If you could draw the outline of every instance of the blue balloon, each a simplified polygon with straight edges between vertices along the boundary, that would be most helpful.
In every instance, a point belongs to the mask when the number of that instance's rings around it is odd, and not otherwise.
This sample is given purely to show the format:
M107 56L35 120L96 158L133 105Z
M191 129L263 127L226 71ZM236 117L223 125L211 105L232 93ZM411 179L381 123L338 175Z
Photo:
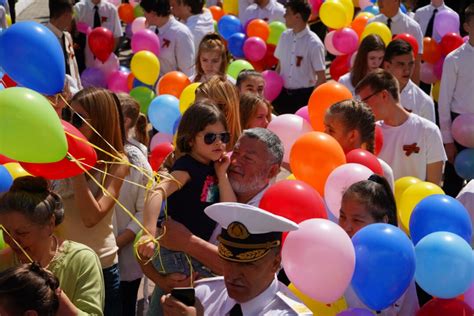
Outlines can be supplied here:
M407 10L404 4L402 2L400 5L400 9L402 12L402 13L406 14L407 12Z
M149 107L148 111L148 115L151 123L155 129L162 133L171 134L175 134L181 117L181 114L179 110L179 101L175 96L169 95L164 94L157 97L152 101Z
M447 195L438 194L426 197L416 205L411 216L409 226L410 230L410 234L415 245L424 237L434 232L443 231L450 232L458 235L469 243L471 242L472 234L472 226L469 214L465 207L457 200Z
M6 168L2 165L0 165L0 192L7 192L10 188L13 183L13 179L11 175Z
M6 1L8 0L0 0L0 5L4 7L6 6ZM6 13L9 14L9 12Z
M229 39L233 34L238 33L244 33L243 27L239 19L236 17L232 15L225 15L219 20L218 25L218 30L220 34L225 40L229 40Z
M370 311L366 309L360 308L350 308L337 314L337 316L373 316L374 314Z
M473 256L471 247L466 241L457 235L449 232L435 232L424 237L415 247L416 257L416 269L415 278L419 286L429 294L438 298L448 299L456 297L462 294L469 289L473 279Z
M468 181L474 179L474 148L470 148L462 150L457 156L456 156L454 164L456 172L460 177Z
M244 55L243 48L246 37L244 33L235 33L229 38L228 43L228 48L230 53L236 58L242 58L246 57Z
M405 233L393 225L377 223L369 225L361 229L353 236L352 240L355 249L356 261L355 269L351 284L355 292L365 305L374 310L383 310L391 305L404 294L413 279L415 271L415 257L414 246Z
M36 22L28 21L16 23L1 33L0 40L0 65L5 71L14 81L23 86L44 94L53 95L62 91L65 83L65 62L63 52L58 39L47 27Z
M378 6L374 5L370 6L368 6L361 11L366 12L367 12L371 13L375 15L378 15L380 13L379 10Z
M154 86L148 85L146 84L135 78L134 77L132 85L133 87L134 88L139 87L141 86L149 88L150 90L154 90L153 87Z
M103 71L98 68L94 67L89 67L84 70L81 75L81 81L82 85L84 88L91 87L100 87L105 88L107 87L107 83L106 76Z

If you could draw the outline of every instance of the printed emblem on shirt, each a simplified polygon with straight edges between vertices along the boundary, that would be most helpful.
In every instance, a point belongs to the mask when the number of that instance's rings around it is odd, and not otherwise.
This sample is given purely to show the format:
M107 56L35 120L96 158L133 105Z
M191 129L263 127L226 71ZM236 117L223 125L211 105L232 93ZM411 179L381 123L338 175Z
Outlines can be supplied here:
M108 17L104 16L101 16L101 23L104 23L108 21Z
M420 147L417 146L417 143L414 143L410 145L405 145L403 146L403 150L404 150L407 157L411 155L413 153L418 154L420 150Z
M303 56L296 56L296 66L299 67L300 67L303 59Z
M208 175L205 180L201 194L201 198L200 201L203 202L210 203L214 203L218 202L219 196L218 186L216 177L214 176Z
M163 41L162 47L164 48L165 47L169 47L170 45L170 40L169 40L165 38L164 37L162 41Z

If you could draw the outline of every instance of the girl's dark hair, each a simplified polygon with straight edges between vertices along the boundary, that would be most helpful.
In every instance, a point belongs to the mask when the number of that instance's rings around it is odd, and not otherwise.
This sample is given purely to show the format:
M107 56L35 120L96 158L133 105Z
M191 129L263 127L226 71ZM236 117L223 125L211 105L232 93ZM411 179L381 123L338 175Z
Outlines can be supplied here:
M244 69L246 70L242 70L239 74L236 81L236 86L239 88L245 80L246 80L250 77L258 77L263 78L262 74L252 69Z
M370 34L363 39L358 49L355 60L354 59L354 64L350 73L351 78L351 82L354 88L366 75L369 72L367 59L369 52L376 51L385 51L385 44L380 36L375 34Z
M134 127L135 134L135 138L141 143L148 147L149 143L149 136L147 132L148 121L146 116L140 112L140 106L138 102L129 95L121 92L118 96L123 114L124 118L129 118L131 121L131 126Z
M375 126L375 118L373 113L370 108L360 101L350 100L345 100L332 105L327 111L327 115L340 115L346 130L358 130L361 138L361 142L366 144L366 150L374 154Z
M344 192L343 199L351 197L356 199L365 205L367 211L369 212L376 222L383 222L384 217L387 216L389 225L390 224L398 227L395 199L388 181L384 177L374 174L367 180L360 181L353 184Z
M209 100L202 100L191 105L184 113L178 127L176 144L179 152L184 153L190 153L192 148L191 144L194 140L197 134L205 129L208 125L220 122L227 131L227 124L226 119L222 112Z
M0 214L15 211L20 212L32 222L42 226L49 224L52 216L55 215L55 226L59 225L63 220L64 216L64 210L61 197L48 189L48 184L45 178L29 176L16 178L8 192L3 195L0 199Z
M0 303L7 311L13 315L22 315L29 310L36 311L39 316L52 316L56 315L59 305L59 297L57 291L59 284L58 279L50 272L42 268L35 262L30 264L25 264L7 269L0 274Z

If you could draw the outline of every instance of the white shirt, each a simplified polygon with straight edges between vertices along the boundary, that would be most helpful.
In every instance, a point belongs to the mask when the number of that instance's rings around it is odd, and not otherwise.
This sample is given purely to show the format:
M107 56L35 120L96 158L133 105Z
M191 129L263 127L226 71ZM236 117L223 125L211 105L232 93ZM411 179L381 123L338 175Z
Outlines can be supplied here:
M438 106L440 125L444 143L452 143L453 139L451 133L451 118L450 111L461 114L468 113L474 113L474 48L468 43L464 43L461 47L450 53L445 59L443 67L443 74L441 82Z
M468 182L468 183L461 191L456 198L458 201L462 203L467 210L469 214L471 219L471 223L472 223L474 227L474 180L472 180ZM471 240L471 246L474 246L474 234Z
M392 22L391 23L391 30L393 35L401 34L403 33L407 33L415 37L418 43L419 48L418 51L419 54L422 54L423 50L423 34L419 25L416 21L405 14L399 9L397 14L391 18ZM384 14L380 14L370 19L368 23L375 22L380 22L386 25L388 19Z
M431 122L435 123L435 116L434 103L432 98L428 95L419 87L412 82L410 79L407 84L400 93L400 102L403 107L411 112L431 121Z
M193 15L188 18L185 24L189 29L193 35L194 39L195 51L196 53L198 51L199 45L202 39L206 34L214 32L214 27L213 18L209 10L205 9L202 14Z
M189 29L183 24L177 21L174 17L170 16L169 21L163 26L158 28L161 47L159 59L160 63L160 77L168 72L177 70L183 72L189 77L194 74L195 54L194 39Z
M135 168L130 168L130 172L126 177L122 185L119 196L120 203L133 215L141 222L143 222L143 213L146 189L132 183L136 183L146 187L149 178ZM133 241L119 250L119 265L120 277L122 281L132 281L142 277L143 274L134 254L133 243ZM136 234L141 230L138 224L131 219L117 203L114 207L114 234L116 237L127 229ZM152 169L149 164L146 157L143 153L140 148L133 144L137 141L132 140L126 143L124 149L131 164L136 166L152 175Z
M353 96L356 96L355 89L356 88L352 85L351 78L351 72L348 72L339 78L338 82L342 84L350 90Z
M406 121L401 126L390 126L381 121L376 123L381 127L383 135L384 143L381 151L379 157L390 165L393 171L394 179L398 179L407 176L413 176L426 181L426 168L428 164L447 160L439 129L435 124L415 114L411 113Z
M248 6L245 10L241 15L240 19L243 25L244 25L249 21L253 19L261 19L269 23L275 21L279 21L285 23L284 15L285 13L285 9L283 5L279 3L275 0L270 0L268 4L263 8L262 8L255 3Z
M254 3L254 0L238 0L239 18L242 22L242 15L243 15L245 11L248 6ZM235 0L226 0L228 1L233 1ZM227 1L225 0L221 0L224 2Z
M276 277L269 287L256 297L244 303L240 303L243 316L256 316L265 315L269 316L278 315L313 315L311 311L292 293L288 289L284 284L278 281ZM223 277L215 277L196 282L196 297L202 304L204 308L204 315L228 315L230 311L237 302L228 296Z
M450 12L455 13L459 20L459 14L447 6L443 3L442 5L437 8L431 4L429 4L420 8L416 10L414 17L415 20L419 25L423 34L423 36L426 32L426 31L429 21L431 19L434 9L438 9L437 15L438 14L442 11L447 10L452 11ZM433 36L435 35L435 31L433 27Z
M284 80L284 87L288 89L294 89L314 87L316 83L316 71L325 71L325 51L323 43L316 34L311 31L308 26L297 34L291 29L287 30L282 34L274 54L279 60L280 66L280 74Z

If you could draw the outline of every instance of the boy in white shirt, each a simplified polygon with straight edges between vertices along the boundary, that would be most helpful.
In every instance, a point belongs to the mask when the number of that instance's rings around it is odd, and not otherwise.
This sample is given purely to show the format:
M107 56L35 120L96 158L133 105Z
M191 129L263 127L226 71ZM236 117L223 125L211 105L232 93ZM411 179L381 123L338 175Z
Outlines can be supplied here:
M269 23L276 21L285 22L284 13L285 15L285 7L281 4L274 0L255 0L255 3L251 4L240 14L240 18L243 25L244 25L251 20L256 19L261 19Z

